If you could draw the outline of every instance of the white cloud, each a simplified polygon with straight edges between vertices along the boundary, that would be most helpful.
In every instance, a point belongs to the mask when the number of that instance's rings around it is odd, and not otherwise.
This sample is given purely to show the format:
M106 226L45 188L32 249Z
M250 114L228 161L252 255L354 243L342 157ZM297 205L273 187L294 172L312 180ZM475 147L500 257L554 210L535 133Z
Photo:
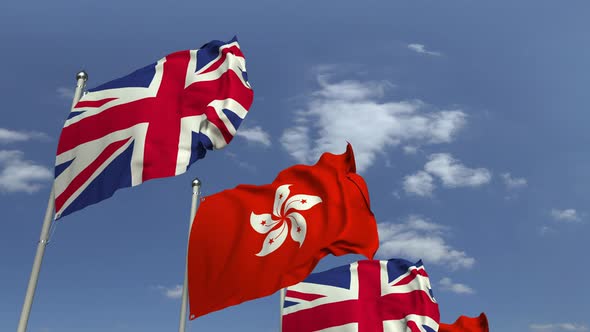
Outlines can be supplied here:
M0 150L0 192L23 192L32 193L37 191L42 187L41 183L49 181L54 178L51 170L43 166L37 165L30 161L23 159L25 153L15 150Z
M452 188L459 187L476 187L490 182L492 175L490 171L484 168L471 169L463 165L449 154L445 153L438 153L429 156L429 160L425 165L423 170L411 175L405 176L403 186L406 193L421 196L431 196L436 187L433 176L437 176L442 182L443 186Z
M510 173L502 173L501 176L505 184L508 189L516 189L524 187L528 186L527 185L527 180L524 178L513 178Z
M541 226L538 230L540 235L542 235L542 236L547 234L553 231L553 229L547 226Z
M156 286L155 288L161 291L164 296L171 299L178 299L182 297L183 287L184 286L179 284L174 286L170 288L162 286Z
M446 291L448 291L459 294L472 294L476 292L470 287L464 284L458 283L453 283L453 281L449 278L444 278L440 280L439 284L441 288L441 290Z
M416 154L418 151L418 147L414 146L407 145L403 147L403 149L404 153L409 154Z
M280 140L282 145L285 149L290 154L298 161L304 163L308 162L312 162L310 155L311 152L310 147L309 129L305 123L301 123L293 127L285 130Z
M435 187L433 182L433 178L429 173L422 171L416 172L416 174L405 176L403 186L406 193L414 194L420 196L430 196Z
M551 212L552 217L556 220L561 221L580 221L581 219L575 209L566 209L562 210L556 209L552 209Z
M360 81L350 80L346 80L331 84L327 80L327 75L320 74L318 77L318 81L322 89L313 93L314 96L327 99L347 101L352 101L365 100L375 98L380 98L384 96L387 89L393 85L386 81L376 82L378 81L369 81L363 83L362 87L359 86Z
M71 88L62 87L58 87L56 90L57 93L60 98L73 100L75 90Z
M529 326L530 330L534 331L545 332L571 331L587 331L589 330L587 326L578 324L568 323L554 323L550 324L530 324Z
M39 132L33 132L35 131L30 132L16 131L3 128L0 128L0 144L5 143L11 143L30 140L35 139L48 139L48 136L46 134Z
M238 155L232 152L227 151L224 153L238 165L238 166L251 172L256 172L256 167L253 165L241 159L240 159Z
M421 44L414 43L412 44L407 45L408 49L409 49L416 52L421 54L425 54L435 56L439 56L443 55L439 52L433 51L427 51L425 45Z
M353 145L359 172L365 170L374 163L378 155L386 152L387 148L403 144L417 147L421 144L434 144L451 142L456 134L466 123L466 114L459 110L425 111L426 105L420 101L390 101L382 102L378 100L384 97L391 84L387 82L363 81L348 80L332 83L328 82L323 74L318 74L318 81L320 89L310 96L305 108L295 112L295 125L285 130L280 140L283 147L300 163L314 163L323 152L339 153L344 151L347 141Z
M449 187L466 187L464 186L476 187L490 182L492 176L490 171L484 168L471 169L463 165L449 154L445 153L431 154L429 160L423 168L429 173L437 176L441 179L444 186Z
M394 223L379 223L378 227L380 242L380 247L377 255L385 259L396 257L401 257L413 259L422 259L426 264L430 263L449 266L451 269L466 268L472 267L475 262L474 258L468 256L465 252L454 249L446 243L444 237L448 230L445 226L439 225L428 221L418 216L413 215L408 217L406 221L400 224Z
M251 142L261 144L267 147L271 146L270 135L266 132L259 126L257 126L250 128L241 128L237 130L236 136L242 137Z

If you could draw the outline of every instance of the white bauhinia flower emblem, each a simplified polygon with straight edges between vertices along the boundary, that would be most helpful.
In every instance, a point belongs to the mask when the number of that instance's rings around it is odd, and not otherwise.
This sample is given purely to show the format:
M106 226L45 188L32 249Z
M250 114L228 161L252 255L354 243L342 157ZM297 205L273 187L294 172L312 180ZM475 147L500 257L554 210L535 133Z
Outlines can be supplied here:
M258 215L252 212L250 218L250 223L254 230L261 234L268 234L264 241L262 248L256 256L265 256L279 248L284 242L290 229L291 238L301 247L305 239L307 228L307 223L305 218L299 213L294 211L303 211L311 208L322 201L321 197L311 195L299 194L289 197L291 184L286 184L278 187L276 191L272 215L270 213ZM273 216L279 218L273 220ZM290 220L291 227L288 225Z

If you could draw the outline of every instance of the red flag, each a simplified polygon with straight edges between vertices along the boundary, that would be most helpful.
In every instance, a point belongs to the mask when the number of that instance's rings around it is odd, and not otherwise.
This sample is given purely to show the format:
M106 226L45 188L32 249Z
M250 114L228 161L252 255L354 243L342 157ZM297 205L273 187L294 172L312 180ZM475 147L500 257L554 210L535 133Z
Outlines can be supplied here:
M447 324L441 323L439 326L439 332L489 332L489 328L487 318L485 313L481 313L478 317L473 317L461 316L452 324Z
M190 319L246 301L269 295L280 289L300 282L312 271L321 258L330 253L337 256L355 252L372 259L379 245L376 222L370 207L368 189L362 177L355 173L356 169L352 149L349 144L345 153L341 155L324 153L314 166L297 165L283 170L271 184L259 186L243 185L206 197L197 211L189 239L188 260L188 285L190 304Z

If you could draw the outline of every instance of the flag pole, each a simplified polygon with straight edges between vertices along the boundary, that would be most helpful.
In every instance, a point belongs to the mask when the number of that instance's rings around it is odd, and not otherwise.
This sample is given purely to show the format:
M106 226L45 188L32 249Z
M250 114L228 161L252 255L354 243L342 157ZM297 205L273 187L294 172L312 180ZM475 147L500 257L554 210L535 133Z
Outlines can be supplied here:
M55 212L54 187L52 184L52 186L45 215L34 261L24 301L18 326L17 332L25 332L27 327L28 321L37 284L45 249L49 239L50 234L49 233ZM77 84L70 110L71 111L80 98L88 77L87 72L81 71L76 74Z
M283 328L282 330L283 311L284 304L286 292L286 289L281 287L279 295L280 297L280 320L279 324L280 324L279 328L279 332L282 332Z
M179 332L185 332L186 328L188 299L188 293L187 286L188 280L187 276L188 272L188 243L187 246L187 256L185 262L185 271L183 288L181 309L180 314ZM196 212L197 208L198 200L200 193L200 189L202 182L196 177L192 182L192 199L190 215L189 226L189 239L191 234L192 225Z

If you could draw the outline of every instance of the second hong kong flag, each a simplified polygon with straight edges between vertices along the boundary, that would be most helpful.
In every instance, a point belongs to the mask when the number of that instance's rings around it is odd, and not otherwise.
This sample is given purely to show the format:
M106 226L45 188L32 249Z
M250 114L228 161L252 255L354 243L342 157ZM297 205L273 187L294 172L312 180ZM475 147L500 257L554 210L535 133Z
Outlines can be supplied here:
M489 332L488 320L484 312L477 317L460 316L453 324L447 324L441 323L439 328L439 332Z
M272 294L282 288L298 283L310 274L320 259L329 254L338 256L350 253L360 254L372 260L379 243L375 218L370 209L368 189L362 177L357 174L352 147L348 145L345 153L340 155L324 153L314 166L297 165L283 170L271 184L259 186L243 185L206 197L197 211L190 235L188 254L188 284L191 319L233 305Z

